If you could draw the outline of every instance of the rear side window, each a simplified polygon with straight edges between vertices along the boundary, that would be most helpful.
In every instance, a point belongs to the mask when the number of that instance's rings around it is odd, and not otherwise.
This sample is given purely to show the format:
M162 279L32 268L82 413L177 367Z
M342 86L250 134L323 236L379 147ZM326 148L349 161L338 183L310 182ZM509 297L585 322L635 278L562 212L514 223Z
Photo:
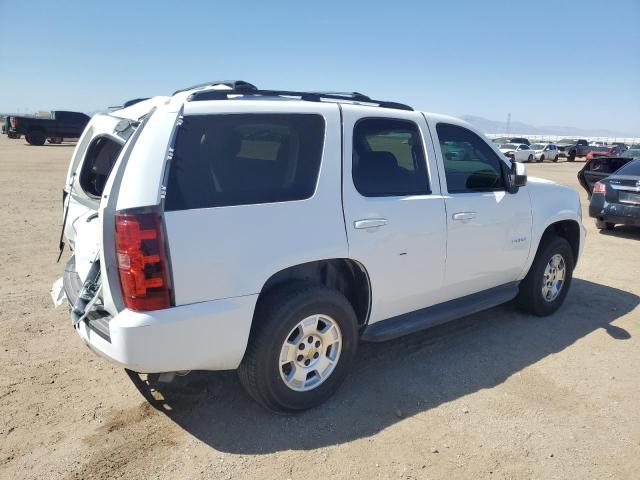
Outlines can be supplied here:
M419 130L416 124L410 121L380 118L361 119L354 128L353 139L353 160L352 173L354 184L359 193L366 197L416 195L430 193L424 151Z
M111 171L123 147L123 145L109 137L102 136L93 140L89 146L83 162L79 178L79 182L82 189L89 195L96 197L100 197L103 193L104 187Z
M312 114L230 114L226 115L201 115L185 116L176 136L165 201L165 210L178 210L291 201L310 198L315 190L321 161L325 126L323 116Z
M480 137L466 128L446 123L437 123L436 128L441 148L447 184L448 193L458 193L501 190L505 188L502 171L502 161L488 144Z

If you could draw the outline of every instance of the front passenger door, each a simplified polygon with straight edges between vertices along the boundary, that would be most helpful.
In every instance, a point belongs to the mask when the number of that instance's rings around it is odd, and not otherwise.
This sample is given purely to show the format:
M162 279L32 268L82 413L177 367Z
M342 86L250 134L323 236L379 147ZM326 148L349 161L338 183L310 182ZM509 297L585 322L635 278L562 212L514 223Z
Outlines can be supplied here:
M438 152L441 184L446 191L445 202L447 217L447 257L443 290L444 301L516 281L521 273L529 254L532 220L530 198L526 187L521 187L516 194L507 193L505 179L509 167L488 143L478 135L464 126L447 123L430 121L429 126L436 144L442 145ZM445 151L453 145L466 150L469 154L466 160L447 159Z
M440 192L435 156L424 117L416 112L400 111L342 104L344 145L343 195L345 223L349 247L349 256L364 266L370 278L372 298L369 324L439 303L445 263L446 226L444 201Z

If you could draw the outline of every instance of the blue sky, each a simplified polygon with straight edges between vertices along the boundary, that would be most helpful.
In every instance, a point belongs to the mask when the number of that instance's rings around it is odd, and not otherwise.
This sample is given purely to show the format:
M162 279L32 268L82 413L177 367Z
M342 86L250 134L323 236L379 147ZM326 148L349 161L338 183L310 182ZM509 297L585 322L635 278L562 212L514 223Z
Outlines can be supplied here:
M169 93L178 88L209 80L233 78L247 80L263 88L360 91L373 97L409 103L418 109L456 115L470 114L503 121L510 111L513 120L538 125L561 125L588 128L604 128L623 133L640 134L640 0L590 1L441 1L291 2L210 1L154 2L52 2L0 0L0 111L63 109L93 111L137 97Z

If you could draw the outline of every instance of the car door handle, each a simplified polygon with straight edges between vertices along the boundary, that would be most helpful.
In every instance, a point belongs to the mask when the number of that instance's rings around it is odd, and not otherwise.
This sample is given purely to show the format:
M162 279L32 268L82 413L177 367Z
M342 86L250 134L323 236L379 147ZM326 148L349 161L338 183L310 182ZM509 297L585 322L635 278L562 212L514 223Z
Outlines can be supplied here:
M370 228L381 227L387 224L387 220L380 218L378 219L367 219L359 220L354 222L354 229L365 229Z
M476 212L459 212L452 215L452 219L457 221L461 221L470 220L476 217Z

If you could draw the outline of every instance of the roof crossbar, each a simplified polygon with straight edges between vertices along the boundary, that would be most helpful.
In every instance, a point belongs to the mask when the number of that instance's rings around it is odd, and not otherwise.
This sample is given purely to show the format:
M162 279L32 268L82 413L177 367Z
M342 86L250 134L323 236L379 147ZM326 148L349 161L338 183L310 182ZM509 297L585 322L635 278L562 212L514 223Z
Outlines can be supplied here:
M191 94L187 100L192 101L225 100L229 99L229 95L257 96L270 97L291 97L298 98L304 101L319 102L326 100L345 101L372 104L384 108L388 108L413 111L412 107L401 103L372 99L367 96L357 92L310 92L269 90L251 89L243 87L230 90L209 90L197 91Z

